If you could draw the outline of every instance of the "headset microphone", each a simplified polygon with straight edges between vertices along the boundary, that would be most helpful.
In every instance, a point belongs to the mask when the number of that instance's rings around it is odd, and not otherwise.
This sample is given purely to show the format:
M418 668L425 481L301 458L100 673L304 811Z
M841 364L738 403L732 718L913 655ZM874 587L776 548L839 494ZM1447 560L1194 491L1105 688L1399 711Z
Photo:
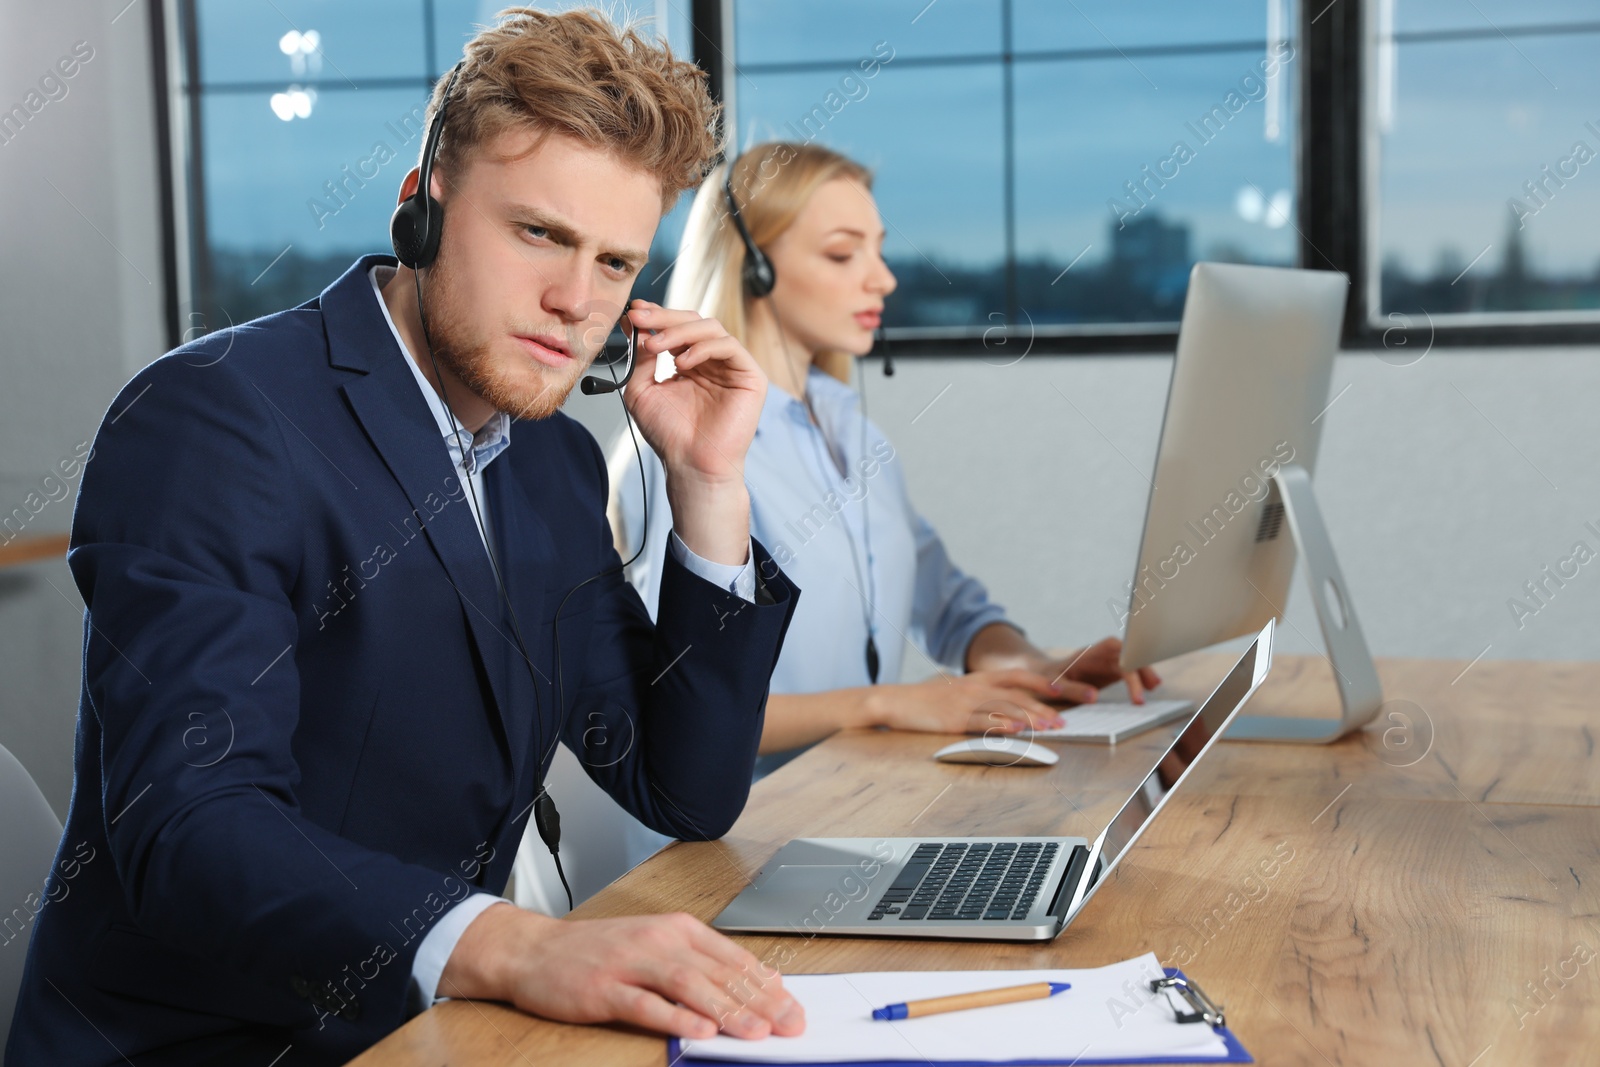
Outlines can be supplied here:
M883 373L885 377L892 377L895 373L895 369L892 356L886 334L881 324L876 332L875 347L880 348L883 358Z
M631 378L633 372L636 353L637 335L637 327L634 327L626 345L624 369L621 375L617 376L614 370L612 379L603 378L596 375L585 376L580 382L580 390L586 395L604 394L621 390Z

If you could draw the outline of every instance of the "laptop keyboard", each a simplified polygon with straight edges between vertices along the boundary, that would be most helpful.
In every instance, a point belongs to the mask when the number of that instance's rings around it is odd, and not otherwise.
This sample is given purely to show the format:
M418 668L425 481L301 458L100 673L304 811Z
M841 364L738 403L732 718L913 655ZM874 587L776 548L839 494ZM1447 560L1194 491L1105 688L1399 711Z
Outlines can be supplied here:
M868 916L870 920L992 921L1024 919L1036 900L1059 849L1059 842L932 842L919 845Z

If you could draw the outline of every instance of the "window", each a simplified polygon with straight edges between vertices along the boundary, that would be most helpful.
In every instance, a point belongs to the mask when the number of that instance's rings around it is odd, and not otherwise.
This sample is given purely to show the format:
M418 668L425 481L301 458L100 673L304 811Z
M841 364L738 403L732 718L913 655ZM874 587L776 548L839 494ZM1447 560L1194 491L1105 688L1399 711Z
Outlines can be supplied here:
M1373 321L1377 326L1425 315L1437 323L1536 320L1600 321L1600 249L1593 239L1600 225L1600 71L1593 58L1600 47L1600 22L1593 0L1375 0L1369 117L1376 145L1375 208L1369 215Z
M424 114L433 83L456 62L467 39L507 5L496 0L177 0L187 120L191 292L182 324L185 337L290 307L314 297L362 254L389 251L388 226L402 177L416 164L425 135ZM662 224L638 294L659 297L681 231L681 210ZM671 3L631 5L666 28L676 51L689 54L687 23L674 24ZM580 6L576 0L538 5L550 9Z
M1375 345L1397 325L1425 327L1441 343L1592 341L1600 337L1600 256L1589 237L1600 223L1600 115L1587 107L1600 96L1600 12L1587 0L1084 0L623 0L622 10L650 17L678 54L699 60L728 107L740 148L772 137L823 142L873 167L899 289L887 306L888 324L929 352L978 353L998 329L1036 341L1032 351L1170 350L1191 264L1202 259L1344 270L1353 280L1344 342ZM501 0L168 0L178 16L187 198L187 332L240 321L312 298L362 253L384 250L398 182L418 158L427 94L478 24L493 21ZM637 292L654 299L663 294L689 198L663 221Z
M1132 8L1109 0L903 0L870 4L838 0L797 5L784 0L735 0L733 101L741 146L769 138L818 141L873 167L877 197L887 227L886 254L901 283L886 310L888 324L971 334L1006 323L1031 333L1066 333L1152 323L1169 332L1180 315L1190 266L1200 258L1283 265L1295 263L1294 192L1296 46L1290 0L1221 0L1203 5L1165 0Z

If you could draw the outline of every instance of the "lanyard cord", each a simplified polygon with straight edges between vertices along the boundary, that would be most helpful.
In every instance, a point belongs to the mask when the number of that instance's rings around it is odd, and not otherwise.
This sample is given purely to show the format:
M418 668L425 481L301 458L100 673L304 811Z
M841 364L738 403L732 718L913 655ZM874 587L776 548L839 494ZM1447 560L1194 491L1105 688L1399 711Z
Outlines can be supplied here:
M876 598L870 541L869 513L866 508L866 488L863 480L863 552L867 558L865 579L853 534L847 517L840 513L841 531L848 544L859 595L864 585L863 621L867 634L864 651L865 663L870 684L877 684L881 662L875 639ZM775 306L768 300L768 307L772 313L784 359L808 415L808 428L815 431L808 434L819 471L826 471L818 439L827 444L830 456L834 456L834 447L828 440L812 404L807 382L801 378L799 368L788 347L784 328ZM829 490L820 484L802 459L801 464L815 488L825 495ZM864 454L866 436L865 399L863 394L861 441ZM831 466L843 477L848 477L839 467L840 456L835 456Z

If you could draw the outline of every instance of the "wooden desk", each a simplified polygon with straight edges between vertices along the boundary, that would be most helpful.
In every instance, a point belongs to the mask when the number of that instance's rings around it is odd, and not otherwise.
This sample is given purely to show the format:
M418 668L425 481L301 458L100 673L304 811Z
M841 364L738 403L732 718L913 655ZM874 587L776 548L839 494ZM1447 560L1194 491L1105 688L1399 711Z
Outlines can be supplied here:
M69 545L70 536L63 533L22 537L0 546L0 568L51 558L64 559Z
M1225 1005L1231 1026L1261 1064L1355 1065L1424 1064L1459 1067L1596 1062L1600 1046L1600 768L1595 755L1600 664L1388 660L1379 667L1389 705L1372 728L1330 747L1220 743L1102 892L1059 940L1031 945L795 937L743 937L749 950L791 972L1096 966L1148 951L1187 970ZM927 757L948 738L857 731L835 737L757 785L743 818L722 842L673 845L578 909L580 918L684 910L709 921L785 839L797 836L1080 833L1139 778L1159 733L1117 747L1062 746L1063 760L1051 769L938 765ZM551 1024L494 1004L450 1001L425 1013L354 1062L361 1067L597 1063L666 1066L664 1041L617 1029ZM1329 705L1334 693L1326 662L1318 657L1280 657L1251 710L1304 714ZM1230 662L1215 655L1187 657L1168 668L1166 689L1179 696L1204 694ZM1268 879L1259 864L1280 858Z

